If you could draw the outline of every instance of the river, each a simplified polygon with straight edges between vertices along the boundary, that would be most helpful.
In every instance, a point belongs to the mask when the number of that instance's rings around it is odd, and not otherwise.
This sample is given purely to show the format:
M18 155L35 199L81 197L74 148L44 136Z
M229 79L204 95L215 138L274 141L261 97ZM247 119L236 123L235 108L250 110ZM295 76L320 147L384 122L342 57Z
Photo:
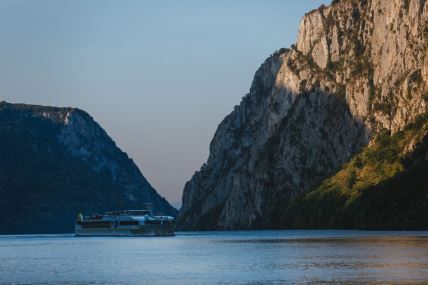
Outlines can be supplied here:
M133 238L123 237L81 237L77 238L72 235L42 235L0 236L0 284L62 284L66 285L85 284L280 284L405 284L422 282L428 280L428 232L338 231L234 231L230 232L180 232L174 237Z

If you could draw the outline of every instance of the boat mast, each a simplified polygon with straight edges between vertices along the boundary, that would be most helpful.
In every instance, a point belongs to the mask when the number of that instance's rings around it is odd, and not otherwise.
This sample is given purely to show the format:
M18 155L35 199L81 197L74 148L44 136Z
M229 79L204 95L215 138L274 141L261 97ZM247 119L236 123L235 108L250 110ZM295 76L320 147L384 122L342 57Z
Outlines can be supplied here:
M145 203L145 206L146 208L149 212L152 217L153 215L153 203Z

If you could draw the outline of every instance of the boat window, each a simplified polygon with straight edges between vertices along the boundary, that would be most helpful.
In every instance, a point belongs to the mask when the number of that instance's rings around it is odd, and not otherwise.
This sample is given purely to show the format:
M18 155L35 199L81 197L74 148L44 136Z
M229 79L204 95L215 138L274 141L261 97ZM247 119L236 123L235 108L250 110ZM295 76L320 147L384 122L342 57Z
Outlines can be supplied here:
M148 215L151 213L147 210L131 210L127 212L128 215L137 216L141 216Z
M83 221L81 225L82 225L82 228L111 228L112 224L112 221Z
M146 219L145 224L161 224L162 221L160 220L147 220Z
M137 221L120 221L120 225L139 225L139 222Z

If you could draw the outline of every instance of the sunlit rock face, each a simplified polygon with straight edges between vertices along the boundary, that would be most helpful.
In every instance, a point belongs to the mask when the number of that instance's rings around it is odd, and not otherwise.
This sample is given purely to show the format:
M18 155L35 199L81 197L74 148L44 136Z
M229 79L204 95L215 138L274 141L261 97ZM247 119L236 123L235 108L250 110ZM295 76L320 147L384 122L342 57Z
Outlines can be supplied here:
M0 102L0 208L3 214L0 226L0 233L46 233L73 232L75 219L78 213L83 211L87 214L109 210L145 207L144 203L153 203L156 211L176 215L176 210L156 192L126 153L122 152L102 128L84 111L77 109L15 104Z
M221 122L210 145L209 159L184 187L183 205L179 215L179 227L183 229L241 229L282 227L282 218L291 198L312 188L334 173L380 131L386 129L394 133L400 130L419 115L427 111L428 51L428 0L341 0L328 7L323 6L305 15L301 22L297 42L289 49L281 49L266 60L256 73L249 93L243 99L239 106Z

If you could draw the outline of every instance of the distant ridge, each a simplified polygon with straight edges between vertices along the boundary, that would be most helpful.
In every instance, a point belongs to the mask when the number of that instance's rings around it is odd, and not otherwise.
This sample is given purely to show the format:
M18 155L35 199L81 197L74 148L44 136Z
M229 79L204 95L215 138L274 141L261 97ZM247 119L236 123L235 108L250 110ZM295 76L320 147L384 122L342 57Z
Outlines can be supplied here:
M131 159L117 147L115 143L90 115L77 108L65 108L20 104L12 104L2 101L0 105L0 209L2 213L1 234L44 233L69 233L74 231L74 224L77 213L83 211L87 213L117 209L140 208L147 202L153 203L156 211L176 215L177 211L163 198L158 194L144 177Z

